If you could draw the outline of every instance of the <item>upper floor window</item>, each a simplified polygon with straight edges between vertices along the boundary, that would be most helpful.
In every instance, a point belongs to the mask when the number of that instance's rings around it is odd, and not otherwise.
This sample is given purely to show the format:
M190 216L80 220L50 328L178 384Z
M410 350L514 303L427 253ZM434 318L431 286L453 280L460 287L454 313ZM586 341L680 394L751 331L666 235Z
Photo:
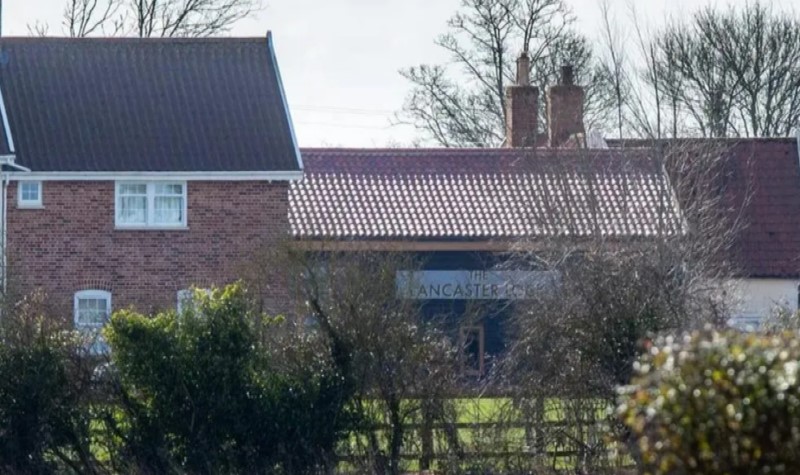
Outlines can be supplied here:
M18 203L19 207L42 207L42 185L40 181L20 181L18 184Z
M162 182L116 182L116 204L115 223L117 227L170 227L174 228L186 226L186 183Z
M99 290L85 290L76 293L74 299L74 319L76 328L81 329L90 329L102 327L108 320L111 310L111 296L110 292Z

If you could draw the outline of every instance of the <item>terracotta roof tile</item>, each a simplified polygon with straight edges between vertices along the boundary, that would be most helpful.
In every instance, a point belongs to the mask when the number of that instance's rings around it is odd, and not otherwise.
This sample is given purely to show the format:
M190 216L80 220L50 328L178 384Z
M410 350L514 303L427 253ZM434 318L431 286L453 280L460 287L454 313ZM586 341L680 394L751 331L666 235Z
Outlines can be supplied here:
M293 184L290 191L290 221L294 237L318 239L482 239L563 235L644 236L677 230L678 217L663 176L644 146L652 142L627 142L637 148L586 151L491 149L308 149L303 151L307 175L304 180ZM746 226L734 249L732 258L745 277L800 277L800 163L796 139L725 139L730 177L727 189L735 203L748 198L745 214Z
M305 179L290 186L290 219L293 236L300 238L371 239L482 239L545 236L646 236L664 232L673 233L680 227L674 200L663 174L647 151L496 149L307 149L302 151L306 172Z

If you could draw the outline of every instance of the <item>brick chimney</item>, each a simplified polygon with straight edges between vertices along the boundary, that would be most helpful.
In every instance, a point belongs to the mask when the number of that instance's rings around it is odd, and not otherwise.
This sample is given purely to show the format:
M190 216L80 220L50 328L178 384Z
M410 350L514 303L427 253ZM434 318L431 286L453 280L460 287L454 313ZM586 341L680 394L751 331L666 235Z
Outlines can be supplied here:
M537 137L538 89L530 85L530 59L526 51L517 59L516 84L507 87L505 93L506 147L534 147Z
M562 147L569 141L579 146L585 142L585 131L583 121L583 113L585 93L582 87L574 84L574 71L571 65L562 66L560 83L549 87L547 91L548 135L550 147Z

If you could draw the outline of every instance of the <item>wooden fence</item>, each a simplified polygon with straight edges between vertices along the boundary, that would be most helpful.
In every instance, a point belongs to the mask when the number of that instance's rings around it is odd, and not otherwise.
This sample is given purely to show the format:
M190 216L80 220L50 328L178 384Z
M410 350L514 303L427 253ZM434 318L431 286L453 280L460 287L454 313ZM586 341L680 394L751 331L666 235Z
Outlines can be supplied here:
M577 467L619 469L632 466L630 458L625 456L621 445L608 436L610 426L613 422L606 407L601 409L589 401L573 406L571 401L560 401L556 404L540 402L521 408L506 398L493 398L488 406L494 409L486 416L455 411L453 421L420 415L403 425L404 438L400 457L409 471L446 467L486 467L498 473L509 473L536 468L558 471L573 470ZM361 472L356 467L364 467L388 456L388 437L393 427L384 423L377 423L351 435L349 442L340 447L339 455L343 472ZM580 417L569 417L567 410L576 407L584 414ZM486 405L484 398L477 406Z

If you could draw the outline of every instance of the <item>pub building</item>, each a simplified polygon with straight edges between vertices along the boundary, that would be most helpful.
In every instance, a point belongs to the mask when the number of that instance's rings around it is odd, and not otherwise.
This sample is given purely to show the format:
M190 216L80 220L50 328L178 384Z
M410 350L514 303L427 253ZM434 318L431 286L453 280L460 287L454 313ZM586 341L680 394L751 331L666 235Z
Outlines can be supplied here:
M290 185L289 214L292 238L307 247L341 251L410 253L421 262L421 269L398 273L398 297L422 300L425 314L452 315L453 325L470 355L468 373L481 375L493 356L504 353L504 335L514 307L556 277L533 269L510 269L502 265L510 251L521 242L565 237L574 238L602 237L624 241L652 236L657 227L663 226L663 203L676 203L666 175L656 156L656 149L642 144L630 147L610 146L601 138L585 132L583 120L584 89L574 83L572 69L564 66L559 83L545 90L547 122L541 133L538 121L540 91L529 83L529 61L524 55L517 60L517 82L506 90L506 137L502 148L398 148L376 149L313 148L301 150L304 163L304 179ZM668 219L680 227L679 210L670 208Z

